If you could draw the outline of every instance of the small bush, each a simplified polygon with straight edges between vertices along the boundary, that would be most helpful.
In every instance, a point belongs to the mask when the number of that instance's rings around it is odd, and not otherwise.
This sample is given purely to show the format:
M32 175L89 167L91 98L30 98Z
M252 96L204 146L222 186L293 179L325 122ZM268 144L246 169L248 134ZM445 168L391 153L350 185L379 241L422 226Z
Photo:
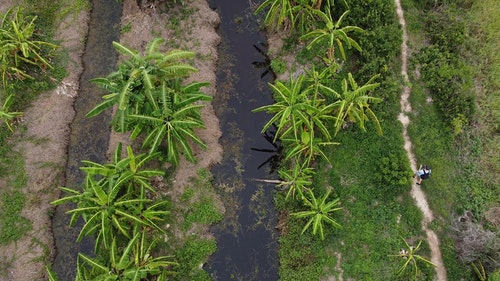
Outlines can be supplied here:
M380 158L375 176L383 185L390 187L404 187L409 185L412 172L409 167L408 159L403 155L397 155L392 153L387 156Z

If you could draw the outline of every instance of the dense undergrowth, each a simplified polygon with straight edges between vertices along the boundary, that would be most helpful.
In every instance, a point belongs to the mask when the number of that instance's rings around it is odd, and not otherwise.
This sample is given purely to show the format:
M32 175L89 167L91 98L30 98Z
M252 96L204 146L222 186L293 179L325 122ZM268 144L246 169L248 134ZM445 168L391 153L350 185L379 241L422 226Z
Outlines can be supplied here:
M492 217L498 207L500 192L498 185L498 152L494 152L493 147L498 147L498 137L496 133L498 121L498 78L494 78L498 72L498 56L487 51L499 41L490 38L498 31L490 27L496 25L494 18L498 10L488 8L495 4L482 1L459 1L436 5L429 2L421 8L407 0L405 8L417 17L411 18L409 34L417 34L411 41L414 45L415 51L411 67L419 70L421 77L413 77L412 105L417 105L413 123L409 128L417 157L424 162L429 163L439 170L439 176L435 176L424 189L428 196L430 206L439 217L435 227L443 245L445 263L451 280L466 276L470 279L476 278L470 264L482 264L487 276L499 268L498 255L499 230ZM421 44L419 36L429 38L426 45ZM477 12L489 10L490 16L481 15ZM460 267L468 273L456 273L456 267ZM461 217L466 223L458 222Z
M483 266L489 276L498 266L497 261L498 228L485 219L484 213L497 206L499 195L497 180L498 167L494 164L499 154L494 152L498 104L491 95L498 97L498 78L488 71L494 71L495 66L481 64L495 59L479 59L495 43L489 34L494 30L482 30L483 26L472 20L471 8L473 1L450 3L439 1L402 1L410 33L412 105L410 133L417 162L432 165L433 179L424 182L424 191L436 217L430 226L438 234L442 253L449 280L473 280L480 277L473 271L472 263ZM403 145L401 124L397 120L402 79L399 75L401 34L397 21L393 1L356 1L349 4L351 12L345 21L367 31L355 37L363 51L350 53L351 57L348 69L356 74L357 79L364 82L375 73L381 73L381 86L375 92L375 96L384 98L384 102L371 106L381 121L384 136L377 136L374 127L367 126L368 132L362 132L353 125L340 133L335 139L340 145L327 149L328 161L319 159L314 166L316 173L313 184L315 190L333 189L333 196L341 199L342 214L334 216L343 229L327 228L324 242L307 232L302 234L303 222L289 214L301 210L303 204L286 200L284 194L277 194L276 204L280 214L280 280L322 280L330 275L359 280L407 280L408 276L396 276L401 261L389 256L397 253L404 247L401 236L414 245L426 236L421 230L421 214L409 194L410 186L409 165ZM481 230L468 237L469 229L456 223L467 210L474 215L469 225L479 225ZM298 50L296 64L306 64L314 61L317 49L307 50ZM299 36L291 34L275 61L281 61L279 55L293 50ZM418 280L432 280L434 273L432 267L422 267ZM465 245L464 240L489 240L486 244ZM479 100L479 115L476 109L476 98L492 100L493 104ZM424 243L420 253L424 256L429 256L428 246ZM481 82L483 93L477 91L477 74ZM477 72L470 64L479 64L481 71ZM480 40L490 38L490 45ZM495 155L484 154L484 148ZM302 67L294 65L292 71Z

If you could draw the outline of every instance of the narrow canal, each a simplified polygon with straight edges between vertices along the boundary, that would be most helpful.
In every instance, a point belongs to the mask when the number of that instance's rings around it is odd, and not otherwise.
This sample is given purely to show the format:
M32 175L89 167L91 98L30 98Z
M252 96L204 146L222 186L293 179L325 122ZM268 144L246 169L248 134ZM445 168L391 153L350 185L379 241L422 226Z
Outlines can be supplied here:
M92 0L92 9L90 15L89 30L86 40L85 51L82 58L84 70L80 78L80 89L74 105L75 116L71 126L71 133L68 148L68 158L66 172L66 187L79 187L83 185L84 175L79 169L82 160L88 160L100 163L105 163L109 139L110 127L111 112L101 114L94 118L86 118L85 114L102 100L103 91L88 81L93 78L106 76L116 68L117 54L112 46L112 41L119 41L120 30L121 2L112 0ZM80 243L76 243L80 227L69 227L70 216L64 213L73 207L69 204L64 204L57 207L53 220L53 229L56 248L56 255L53 268L60 280L74 280L76 273L76 260L78 252L92 254L94 245L92 241L85 240Z
M219 13L221 20L219 31L222 41L219 47L219 58L217 78L217 94L213 103L223 131L221 142L224 149L223 161L212 169L226 208L226 213L224 221L213 229L217 237L218 250L208 262L207 269L214 280L255 280L262 281L278 279L277 238L275 227L277 218L272 199L275 185L262 183L254 180L274 177L271 165L272 161L266 162L274 156L273 152L274 148L260 132L264 124L269 120L270 116L264 113L252 113L251 110L273 102L267 83L272 81L273 77L267 68L265 53L265 36L259 29L257 19L253 14L254 8L249 0L209 0L210 7Z

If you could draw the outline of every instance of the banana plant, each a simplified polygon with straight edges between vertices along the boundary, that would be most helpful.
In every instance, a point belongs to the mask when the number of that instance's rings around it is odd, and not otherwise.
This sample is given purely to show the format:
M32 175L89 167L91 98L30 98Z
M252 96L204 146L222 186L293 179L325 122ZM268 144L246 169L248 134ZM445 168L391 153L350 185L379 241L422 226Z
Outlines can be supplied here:
M264 21L265 25L276 31L280 30L293 22L294 22L294 15L292 11L293 5L293 1L289 0L266 0L258 6L254 13L257 14L265 9L269 8L266 14Z
M99 175L105 178L114 178L115 185L121 188L123 186L127 194L136 195L137 198L145 198L146 189L154 193L155 189L151 186L150 181L151 178L157 176L162 176L166 173L156 170L146 169L146 165L152 160L159 156L159 153L134 155L131 146L126 147L127 157L123 158L122 155L122 144L119 142L114 152L112 162L104 164L101 164L86 160L81 161L83 165L80 169L90 175Z
M284 188L288 189L285 200L287 200L291 197L292 198L302 198L306 190L310 188L312 184L312 177L315 173L313 168L305 166L305 163L300 163L299 161L295 161L291 168L286 169L282 169L278 171L281 180L278 186Z
M151 204L153 200L147 199L137 199L132 197L127 194L119 195L120 186L111 181L105 186L106 179L96 181L87 175L83 192L78 191L70 188L60 187L60 189L68 193L66 197L54 201L50 204L58 205L70 201L77 204L76 208L66 212L71 215L70 226L73 226L80 216L84 219L84 224L77 238L77 242L81 241L84 236L96 235L95 252L99 252L101 244L108 250L113 237L119 234L130 239L130 232L136 224L154 228L161 232L164 232L157 223L163 221L169 211L165 210L167 202L163 201Z
M285 147L285 160L295 159L302 162L306 165L308 165L314 160L317 155L321 156L324 160L329 161L328 157L326 155L323 150L324 147L330 145L338 145L338 142L326 141L320 138L316 137L314 131L304 130L300 130L300 138L286 138L282 139L283 146Z
M370 108L370 103L378 103L383 100L379 98L370 96L367 93L378 87L380 83L374 83L372 82L380 76L376 75L363 85L359 86L353 77L351 73L348 73L348 77L342 81L342 89L338 100L332 104L335 117L335 136L342 126L348 122L359 122L359 125L362 130L366 131L365 122L371 119L375 124L378 133L381 135L382 131L379 121L375 114Z
M408 269L410 265L411 266L410 270L414 272L413 276L413 280L417 280L417 278L419 271L418 262L428 266L436 266L432 262L425 258L417 254L417 252L421 246L422 240L420 240L416 247L409 245L407 241L403 238L401 238L405 244L406 248L401 250L397 255L389 255L389 256L402 258L404 261L397 273L399 277L405 273Z
M319 235L322 241L325 238L324 233L324 224L327 223L331 225L336 228L342 228L342 226L334 220L332 216L331 216L333 212L338 211L342 209L341 207L337 207L339 204L339 199L327 200L331 192L330 190L325 192L322 198L317 199L312 189L309 189L307 195L303 197L305 205L309 207L309 210L292 213L292 216L299 218L310 218L306 224L303 229L301 234L304 234L308 228L312 227L312 231L313 235Z
M363 29L356 26L349 26L341 27L342 22L349 12L349 11L344 12L336 22L333 19L329 5L327 5L326 12L319 10L313 10L317 17L320 18L325 27L316 29L305 34L300 37L300 40L309 41L311 42L307 45L307 49L309 49L316 45L321 45L325 44L327 48L325 59L330 62L335 62L335 46L337 46L340 53L341 57L345 62L346 58L344 43L349 50L352 46L360 52L361 48L357 42L346 34L352 31L357 32L363 32Z
M208 84L206 83L193 83L183 87L180 91L172 90L164 82L158 94L160 101L160 109L148 115L140 114L132 114L128 117L136 124L131 136L132 140L145 130L146 136L143 142L143 147L149 148L149 154L153 153L159 150L161 144L166 142L166 149L167 161L171 163L175 166L179 164L179 154L183 154L189 161L194 162L195 159L190 141L192 141L204 149L206 149L206 144L195 134L195 129L201 129L205 127L201 116L200 109L204 106L198 103L200 101L210 101L211 97L201 92L199 88Z
M309 131L313 130L312 124L310 121L309 115L318 110L311 102L307 95L303 90L304 75L300 75L296 80L291 77L288 84L278 81L274 84L269 84L273 92L275 103L254 109L253 112L260 112L264 111L275 115L263 126L262 133L263 133L276 123L277 129L275 136L275 140L292 135L296 139L300 138L301 127L306 127Z
M153 95L154 90L160 86L164 81L174 81L179 78L186 77L191 73L197 71L197 69L187 64L182 63L181 60L188 59L194 57L194 53L189 51L173 50L167 53L163 53L159 51L159 45L165 41L160 38L156 38L147 44L146 53L144 56L133 50L117 42L113 42L113 47L121 54L127 58L118 68L118 70L105 77L92 79L91 81L100 87L110 92L110 94L103 96L104 101L94 107L91 111L87 113L87 117L94 117L117 103L117 110L113 119L116 130L122 132L129 130L127 119L127 114L143 114L151 110L154 111L159 110L160 106L157 98Z
M34 39L36 32L35 22L37 18L36 16L27 16L23 15L23 10L19 7L13 7L7 11L0 21L0 67L2 78L3 87L7 86L7 81L13 77L19 79L34 78L23 69L23 65L34 65L41 68L47 67L52 68L50 62L50 57L45 57L44 51L50 52L58 48L56 44Z
M157 38L149 43L144 56L116 42L112 45L122 54L129 58L122 63L117 71L104 78L92 79L97 85L112 93L103 97L104 101L92 109L86 116L92 117L111 107L116 104L117 108L113 121L114 126L117 131L132 131L130 139L135 139L144 132L145 136L143 146L149 148L149 154L157 153L162 143L166 143L166 159L175 166L179 161L179 155L181 151L189 161L194 162L195 158L191 148L190 140L206 149L206 146L193 130L204 127L200 109L204 106L199 101L210 101L211 97L199 89L210 84L206 82L194 82L183 86L182 79L198 69L180 62L183 59L191 58L195 53L184 51L174 51L164 54L158 51L159 45L164 40Z
M84 236L96 235L95 251L98 252L102 243L105 249L109 249L113 236L120 235L129 238L134 226L140 225L156 229L163 232L158 223L162 222L169 213L166 209L167 201L154 202L145 196L145 189L155 190L148 183L150 177L164 174L160 172L140 169L150 157L137 156L141 161L137 162L130 148L127 148L129 157L122 159L118 156L119 149L115 150L114 163L102 165L88 161L83 162L88 166L81 168L86 174L83 192L67 187L60 187L61 190L65 191L68 195L51 203L57 205L67 202L73 202L77 204L76 208L66 212L71 215L70 226L74 225L78 218L82 217L85 221L77 239L79 242Z
M154 246L154 242L150 244L146 241L145 230L141 232L136 232L125 247L117 247L118 243L116 237L113 239L111 247L109 249L109 258L105 261L89 257L81 253L78 254L76 281L101 280L138 281L145 280L167 280L166 277L173 274L172 268L178 265L172 261L172 256L165 256L153 257L152 247Z

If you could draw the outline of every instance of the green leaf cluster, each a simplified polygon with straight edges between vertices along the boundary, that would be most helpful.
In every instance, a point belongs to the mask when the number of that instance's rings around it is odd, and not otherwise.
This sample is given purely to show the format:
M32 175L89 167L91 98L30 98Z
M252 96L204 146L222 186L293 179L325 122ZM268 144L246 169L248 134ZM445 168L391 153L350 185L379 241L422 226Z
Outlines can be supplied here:
M84 165L81 169L86 175L82 192L65 186L60 188L68 194L60 199L53 201L52 204L57 205L70 201L76 203L76 207L67 212L71 217L70 225L74 224L79 218L83 218L84 224L80 231L77 241L81 241L84 236L96 236L94 251L99 257L92 258L80 253L78 257L77 280L148 280L154 276L160 280L166 280L166 276L172 274L172 268L175 264L170 256L163 256L153 257L156 241L150 242L154 232L164 233L162 224L170 213L167 209L168 201L149 199L156 191L150 183L152 177L165 175L160 171L148 169L147 165L157 154L150 155L146 154L134 155L131 146L127 147L127 157L122 157L121 153L122 147L117 145L112 163L101 164L90 161L83 161Z
M378 160L377 169L374 175L376 179L380 181L382 184L391 188L403 187L407 187L411 182L412 172L409 165L408 160L404 155L398 155L393 153L389 153L388 155L383 157Z
M342 128L349 127L351 123L358 123L362 130L366 131L365 122L373 121L379 134L383 133L377 117L370 107L371 104L378 103L383 99L369 95L381 84L374 82L380 75L371 76L364 85L358 85L352 74L342 72L343 65L347 59L346 49L354 49L362 51L357 41L349 36L350 32L363 33L363 29L353 25L341 26L350 11L345 11L334 21L339 9L334 9L334 1L301 1L269 0L264 2L257 8L256 14L269 6L265 20L265 24L272 29L280 29L289 25L292 33L298 30L298 40L309 42L305 49L317 51L319 60L314 59L312 67L307 67L302 74L292 77L287 82L277 81L270 85L275 103L257 108L253 112L263 111L274 115L263 127L262 134L275 125L274 141L280 141L282 146L283 162L279 174L281 180L278 186L287 191L284 199L298 198L309 210L293 213L300 218L310 217L302 232L312 226L313 234L324 240L324 222L328 223L336 227L341 227L329 214L339 204L338 199L329 200L330 191L326 191L319 201L313 191L313 178L315 172L312 167L317 156L329 162L329 158L323 151L328 147L339 144L333 140ZM316 192L321 189L314 188Z
M34 68L44 69L53 67L50 62L53 52L58 46L45 41L39 40L38 35L39 31L36 29L35 22L38 16L25 15L24 10L19 7L12 7L3 15L0 14L0 63L1 89L5 92L0 94L0 101L2 105L0 109L0 122L4 122L9 130L13 132L12 122L23 114L20 112L10 110L15 96L13 92L14 88L13 81L17 81L27 79L34 79L31 73Z
M442 119L449 124L455 135L460 134L465 126L469 125L475 112L475 102L472 83L472 68L464 61L462 56L466 45L466 35L465 22L448 10L444 8L437 8L427 12L426 18L426 32L430 38L430 44L419 51L415 58L415 62L421 66L421 78L437 106L442 115Z
M50 52L58 48L54 44L36 39L36 28L35 23L37 16L25 16L21 7L13 7L6 12L5 15L0 15L1 19L0 24L0 72L2 80L2 87L7 88L9 80L16 79L34 78L28 72L28 66L34 66L41 68L47 67L52 68L50 62Z
M105 100L93 108L87 115L91 118L116 105L117 108L113 118L113 126L116 131L123 132L130 131L132 140L144 134L143 148L149 148L149 154L153 154L164 146L167 160L174 165L178 164L181 152L191 163L195 161L191 145L192 141L203 148L207 147L194 131L205 127L200 112L203 106L199 102L212 100L210 96L201 92L201 88L210 84L203 82L195 82L184 85L182 80L197 69L181 61L193 57L194 53L187 51L175 50L165 53L159 52L159 45L165 41L160 38L155 38L147 46L145 56L116 42L112 44L118 52L126 57L117 70L106 77L92 79L93 83L111 93L102 97Z

